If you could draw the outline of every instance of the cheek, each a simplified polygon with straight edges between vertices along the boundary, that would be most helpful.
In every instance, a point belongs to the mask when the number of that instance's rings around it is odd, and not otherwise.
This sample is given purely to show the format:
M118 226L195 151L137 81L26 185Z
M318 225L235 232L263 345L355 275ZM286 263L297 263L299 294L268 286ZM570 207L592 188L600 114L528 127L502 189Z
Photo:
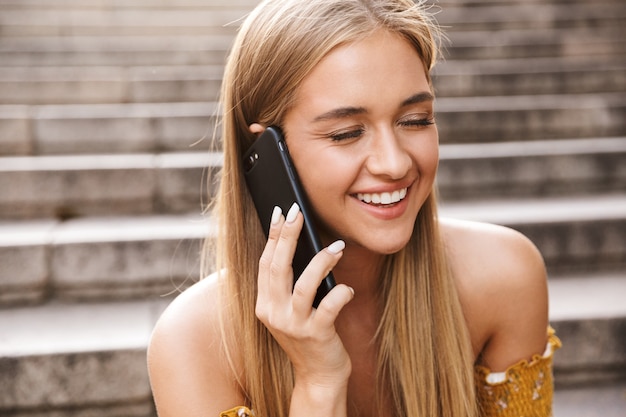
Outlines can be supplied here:
M358 172L354 158L345 158L342 152L337 152L337 149L318 148L316 149L309 149L305 152L292 155L297 168L300 179L315 214L322 224L332 224L334 217L345 210L346 199L353 181ZM297 167L302 165L302 170Z
M424 143L420 147L415 149L412 153L414 159L417 163L422 175L435 175L438 167L439 159L439 145L435 135L435 138Z
M429 164L429 170L432 171L433 176L436 172L438 168L439 158L439 148L438 146L434 146L430 153Z
M305 155L299 155L295 167L302 166L302 170L297 169L302 183L310 200L318 200L322 198L328 198L329 195L337 193L340 190L344 190L348 188L353 176L351 173L352 168L350 162L338 157L336 153L329 153L317 152L313 150Z

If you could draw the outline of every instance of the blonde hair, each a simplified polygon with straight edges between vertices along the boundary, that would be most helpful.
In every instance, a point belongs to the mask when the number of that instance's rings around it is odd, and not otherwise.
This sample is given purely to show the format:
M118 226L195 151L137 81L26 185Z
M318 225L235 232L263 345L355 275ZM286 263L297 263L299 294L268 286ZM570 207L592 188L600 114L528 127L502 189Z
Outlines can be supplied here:
M221 95L223 110L221 134L224 157L219 190L213 213L219 220L216 250L206 245L205 254L215 253L217 271L226 271L221 301L222 325L226 353L237 375L241 392L259 417L287 416L294 380L291 365L285 354L255 315L256 281L259 260L265 241L255 210L245 185L241 156L254 139L247 126L252 123L280 125L293 102L298 86L323 57L339 45L358 40L382 29L398 34L411 43L421 58L428 77L437 57L436 27L422 5L406 0L268 0L261 3L245 20L235 41L226 66ZM445 262L445 254L439 236L434 191L419 212L411 239L403 250L386 258L381 283L382 317L375 341L379 350L378 360L379 406L391 399L393 410L377 410L380 415L407 416L474 416L476 412L473 381L473 362L468 333L453 281ZM243 365L236 370L235 363Z

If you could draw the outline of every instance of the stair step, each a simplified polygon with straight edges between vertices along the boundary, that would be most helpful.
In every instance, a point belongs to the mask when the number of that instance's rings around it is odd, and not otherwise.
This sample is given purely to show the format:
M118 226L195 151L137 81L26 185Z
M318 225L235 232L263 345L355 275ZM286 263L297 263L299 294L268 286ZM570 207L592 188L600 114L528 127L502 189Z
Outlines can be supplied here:
M78 218L65 221L43 220L0 223L0 304L13 304L40 302L50 297L65 299L124 298L167 294L187 284L197 276L199 252L204 238L213 236L214 230L209 219L202 220L198 215L155 215L139 217ZM591 198L567 198L536 200L487 201L443 204L441 212L446 216L487 221L508 225L523 232L533 240L543 254L550 273L565 272L573 270L606 270L624 267L626 263L626 195L604 195Z
M162 35L129 37L111 35L106 37L92 36L70 37L66 38L42 37L6 38L0 39L0 57L3 66L125 66L152 65L157 66L170 65L218 64L223 65L227 51L233 40L233 35L193 36L189 35L167 36Z
M441 12L437 14L437 21L449 31L462 30L489 30L493 31L517 29L521 28L539 30L558 28L585 29L593 29L599 27L611 27L618 28L622 26L626 20L626 11L622 5L613 1L604 2L600 0L592 3L559 3L545 2L541 3L525 2L490 4L483 5L475 4L470 7L463 5L456 7L452 4L442 5Z
M115 36L87 36L63 38L47 37L0 38L0 62L5 66L126 66L201 65L224 64L226 53L233 40L233 35L193 36L188 35L168 36L157 35L153 36L131 37Z
M626 137L617 138L597 138L566 140L552 140L528 142L517 142L462 144L440 145L440 160L437 183L440 194L444 201L485 198L542 197L562 195L576 196L587 195L600 192L620 192L626 189Z
M206 178L215 178L221 166L221 154L205 152L186 152L161 154L75 155L23 157L0 157L0 217L7 219L22 219L42 217L70 218L75 216L132 214L202 212L201 203L208 204L216 189L216 183ZM581 196L626 190L626 137L547 141L449 145L441 145L439 171L437 180L439 193L445 202L491 197L545 197L562 195Z
M623 270L609 274L598 274L591 279L587 275L579 273L570 277L549 280L550 304L550 317L559 336L565 344L555 357L555 372L560 378L560 384L564 386L588 384L604 379L623 379L626 375L626 342L623 329L626 324L626 304L623 299L626 292L626 274Z
M3 28L3 35L8 37L17 36L104 36L108 35L123 36L140 36L189 34L208 35L234 35L238 26L232 22L239 22L253 7L247 7L240 9L229 8L205 9L132 9L120 8L52 10L20 10L5 8L0 15L0 24Z
M519 4L519 0L438 0L437 4L444 8L450 6L472 8L479 6L496 5L502 6L504 5ZM550 0L549 4L559 5L563 4L570 5L579 4L587 5L589 4L588 0ZM525 0L524 4L546 4L546 0ZM601 2L605 4L616 3L621 5L621 0L602 0ZM18 0L1 0L4 1L20 1ZM43 1L41 0L26 0L29 1ZM157 2L161 0L153 0ZM147 1L154 1L152 0L144 0ZM95 1L97 0L90 0Z
M498 32L496 37L495 31L469 31L447 32L446 36L449 40L446 44L444 55L450 59L495 59L518 58L547 57L589 57L622 56L626 53L626 41L620 28L606 27L600 27L589 31L577 31L562 29L531 30L525 29L517 29Z
M221 166L221 153L196 153L164 154L95 155L0 158L0 217L7 219L43 217L69 218L78 216L95 215L163 213L200 213L203 208L201 204L207 204L210 199L207 195L214 195L215 185L207 186L207 175L214 176Z
M218 100L224 67L217 65L193 65L195 66L78 67L0 67L0 104L77 104L163 102L196 102ZM506 95L609 92L626 91L626 57L599 61L587 57L583 59L568 59L556 58L528 59L443 61L435 69L434 82L438 97L465 96Z
M544 139L620 136L626 135L626 126L623 122L626 111L626 95L622 91L613 93L506 96L476 97L445 97L437 100L436 106L439 134L442 143L462 143L535 140Z
M47 37L21 37L15 38L3 37L0 41L0 61L2 66L122 66L151 65L155 66L172 65L222 65L233 39L233 35L217 35L207 36L182 34L167 36L159 35L126 37L113 34L108 36ZM524 30L507 31L495 36L492 31L452 32L448 34L450 42L446 44L445 54L448 59L479 59L569 56L606 56L626 54L626 41L617 29L599 28L588 34L559 29L546 31Z
M124 0L56 0L53 2L46 0L0 0L0 7L18 9L104 9L108 8L123 9L185 9L189 8L198 9L215 9L222 8L235 9L241 7L252 7L258 3L253 0L212 0L208 2L205 0L135 0L130 3Z
M534 242L542 253L549 272L554 273L568 271L591 271L606 267L623 268L626 261L626 194L621 193L589 197L567 197L543 199L511 200L482 200L473 202L451 203L442 204L441 211L442 215L462 219L482 221L505 225L520 231Z
M0 7L18 9L44 9L48 8L59 9L97 9L108 8L149 9L154 8L161 9L165 8L182 9L192 8L198 9L252 7L258 3L252 0L213 0L209 3L205 0L135 0L131 3L121 0L57 0L52 3L47 0L0 0ZM444 8L451 7L461 7L472 8L477 6L518 4L518 0L438 0L436 4ZM551 4L583 4L588 4L588 0L550 0ZM544 4L546 0L526 0L525 4ZM621 4L621 0L603 0L602 4L614 3Z
M204 239L213 233L210 222L197 215L132 217L82 218L63 222L51 220L0 223L0 304L16 304L40 302L51 297L58 299L121 299L133 297L162 296L182 287L198 277L200 249Z
M213 102L201 102L199 103L150 103L30 106L18 105L0 105L0 154L34 153L39 154L80 153L103 153L148 152L174 150L207 149L210 141L203 138L212 136L214 117L217 113L217 104Z
M5 7L0 18L4 36L71 36L115 34L120 35L146 35L191 33L198 34L210 34L233 33L235 27L232 22L239 21L253 6L247 4L242 7L218 7L210 9L206 7L140 8L61 9L51 8L34 10ZM596 1L592 5L579 2L569 4L517 3L478 5L470 7L447 4L437 16L437 20L450 31L461 30L499 30L523 28L536 30L557 28L592 29L598 27L621 27L626 19L626 13L622 5L613 1L607 2Z
M0 367L5 377L0 380L0 414L7 416L89 415L99 417L118 415L133 417L155 416L146 365L146 349L152 329L165 304L165 300L79 304L66 304L56 303L35 307L0 310Z
M505 95L554 94L575 94L626 91L626 54L625 56L599 60L593 57L555 58L539 58L476 60L445 60L435 67L433 82L438 97Z
M95 67L0 67L0 104L78 104L160 102L197 102L218 100L223 72L223 66L201 65L203 66Z
M217 105L213 102L185 103L147 103L75 105L0 105L0 154L10 155L39 154L149 152L188 150L195 144L195 149L207 149L210 141L201 139L212 136L213 117L217 114ZM441 97L436 102L437 117L442 143L460 143L621 136L626 136L626 126L623 122L626 111L626 94L619 93L473 97Z
M151 410L150 388L145 363L145 352L151 331L158 317L170 299L153 299L92 303L67 303L53 302L38 306L0 309L0 366L11 377L0 380L0 413L11 417L24 410L96 409L102 415L146 416ZM586 278L560 279L550 283L551 322L565 346L555 355L555 368L557 387L560 381L571 382L573 377L610 367L624 375L626 352L621 345L621 329L626 323L626 307L618 295L626 292L626 279L622 276L590 276ZM559 403L559 389L555 403ZM577 303L567 302L576 298Z
M579 387L565 388L557 389L555 392L553 410L555 417L623 417L623 413L626 408L626 381L612 381Z

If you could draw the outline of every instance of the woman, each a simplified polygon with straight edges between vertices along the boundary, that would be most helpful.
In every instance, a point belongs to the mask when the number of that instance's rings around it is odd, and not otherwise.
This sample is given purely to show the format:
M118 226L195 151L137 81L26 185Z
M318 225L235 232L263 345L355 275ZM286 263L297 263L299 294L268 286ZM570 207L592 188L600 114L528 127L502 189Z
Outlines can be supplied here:
M535 247L517 232L501 227L438 218L433 188L438 161L438 139L430 74L437 56L436 29L423 8L408 0L269 0L260 4L244 22L229 57L222 89L224 166L214 214L220 223L216 253L217 272L188 289L173 302L156 325L149 351L149 368L157 409L161 416L191 416L246 415L255 412L257 416L439 416L522 415L543 416L551 415L551 353L559 341L546 333L548 326L546 276L543 262ZM242 155L268 125L280 126L314 211L324 248L312 261L293 287L292 257L303 222L298 206L272 216L269 237L266 241L243 179ZM338 284L315 308L311 307L317 286L331 269Z

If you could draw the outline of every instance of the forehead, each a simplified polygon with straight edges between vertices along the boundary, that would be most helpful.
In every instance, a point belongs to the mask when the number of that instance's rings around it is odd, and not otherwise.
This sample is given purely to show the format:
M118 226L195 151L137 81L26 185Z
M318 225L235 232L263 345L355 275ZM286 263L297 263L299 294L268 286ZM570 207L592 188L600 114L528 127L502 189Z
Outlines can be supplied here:
M339 104L348 105L369 106L377 103L390 105L389 101L399 103L417 92L430 91L430 87L422 60L410 42L399 35L387 31L379 30L366 38L338 46L325 56L313 69L303 81L296 94L296 106L305 104L309 107L322 108Z

